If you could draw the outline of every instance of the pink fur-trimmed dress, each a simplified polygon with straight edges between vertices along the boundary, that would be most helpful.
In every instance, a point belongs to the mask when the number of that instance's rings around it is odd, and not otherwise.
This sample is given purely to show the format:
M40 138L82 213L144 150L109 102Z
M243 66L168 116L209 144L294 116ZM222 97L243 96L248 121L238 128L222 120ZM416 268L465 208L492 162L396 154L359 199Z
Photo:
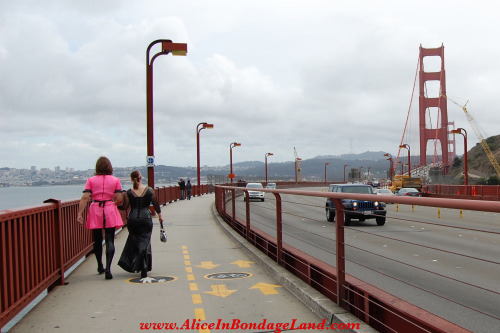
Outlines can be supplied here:
M119 179L111 175L97 175L88 179L86 183L84 192L91 192L92 202L89 209L86 226L89 229L95 229L117 227L123 226L123 222L121 216L117 207L112 200L115 193L118 192L122 192L122 187Z

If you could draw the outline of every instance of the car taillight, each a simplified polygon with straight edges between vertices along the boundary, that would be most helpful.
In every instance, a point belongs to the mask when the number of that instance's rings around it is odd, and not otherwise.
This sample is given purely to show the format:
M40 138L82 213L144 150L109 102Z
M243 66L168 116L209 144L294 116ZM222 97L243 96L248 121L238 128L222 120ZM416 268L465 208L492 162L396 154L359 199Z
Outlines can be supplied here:
M408 191L405 195L409 196L409 192Z

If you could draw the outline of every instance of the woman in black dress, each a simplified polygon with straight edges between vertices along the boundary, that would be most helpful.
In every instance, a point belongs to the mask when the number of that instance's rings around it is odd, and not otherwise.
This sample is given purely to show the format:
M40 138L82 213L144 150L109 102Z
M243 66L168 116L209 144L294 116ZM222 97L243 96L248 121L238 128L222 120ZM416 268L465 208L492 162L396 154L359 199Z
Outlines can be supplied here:
M141 183L143 177L138 170L131 173L131 179L133 182L133 188L128 190L124 203L121 209L131 208L127 220L127 226L129 234L121 256L118 265L126 271L133 273L141 271L141 278L147 277L147 272L152 270L151 236L153 227L150 205L152 203L154 208L158 215L160 221L163 221L161 210L153 190L149 187Z

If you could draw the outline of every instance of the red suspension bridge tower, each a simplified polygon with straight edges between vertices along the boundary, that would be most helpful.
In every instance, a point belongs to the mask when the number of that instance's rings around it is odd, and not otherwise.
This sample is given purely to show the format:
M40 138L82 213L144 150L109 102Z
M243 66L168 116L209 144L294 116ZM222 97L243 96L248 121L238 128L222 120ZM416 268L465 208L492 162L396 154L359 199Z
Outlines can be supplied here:
M420 66L419 73L419 117L420 139L420 165L427 165L427 144L429 140L435 140L434 151L432 155L434 155L434 164L436 161L436 155L437 141L439 141L442 155L443 173L447 173L451 164L450 158L448 121L446 91L446 79L444 65L444 46L437 48L423 48L420 45L420 57L419 62ZM441 67L439 71L433 72L424 72L424 57L435 56L440 57L441 63ZM433 96L427 96L426 81L437 81L439 85L439 91ZM427 115L432 113L437 116L437 124L436 128L427 128Z

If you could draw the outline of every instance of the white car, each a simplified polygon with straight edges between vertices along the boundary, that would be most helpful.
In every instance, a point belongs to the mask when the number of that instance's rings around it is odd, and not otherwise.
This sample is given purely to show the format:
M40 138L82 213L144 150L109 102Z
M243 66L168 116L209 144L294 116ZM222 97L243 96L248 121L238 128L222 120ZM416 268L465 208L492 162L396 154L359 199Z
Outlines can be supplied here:
M381 189L377 189L376 192L377 195L382 195L393 196L395 195L390 189L386 188L379 188Z
M248 190L248 195L249 199L259 199L262 201L266 200L265 199L265 192L263 192L256 190ZM263 185L260 183L249 183L245 186L248 188L255 189L263 189ZM245 194L244 200L246 200L246 196Z
M391 196L395 195L390 189L384 188L380 188L382 189L377 189L376 191L377 195L386 195Z
M268 189L276 189L277 187L276 183L268 183L266 187Z

